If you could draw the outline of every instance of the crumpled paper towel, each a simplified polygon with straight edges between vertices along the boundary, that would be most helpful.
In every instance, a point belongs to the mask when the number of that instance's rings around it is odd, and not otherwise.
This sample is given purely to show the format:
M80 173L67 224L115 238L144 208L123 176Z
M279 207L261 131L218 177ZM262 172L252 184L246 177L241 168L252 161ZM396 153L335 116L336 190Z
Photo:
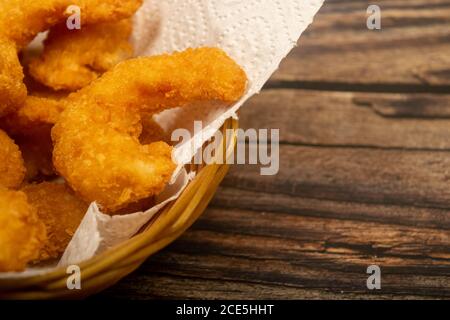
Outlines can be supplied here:
M196 151L192 149L192 145L199 146L212 137L228 117L236 117L236 112L248 98L259 92L281 61L297 43L298 38L311 22L322 4L323 0L154 0L147 0L135 16L134 32L132 38L137 56L144 56L179 51L192 47L209 46L222 48L244 68L249 79L247 94L232 107L216 106L193 106L165 111L155 117L158 122L168 133L177 128L185 128L192 130L193 120L203 120L204 130L193 137L192 141L177 147L174 151L174 158L180 166L174 181L161 196L161 203L147 211L123 216L111 217L101 213L97 205L92 204L58 265L62 266L79 263L96 255L133 236L161 208L167 203L178 197L192 177L183 169L183 164L190 162ZM50 269L40 270L28 270L20 275L42 273Z

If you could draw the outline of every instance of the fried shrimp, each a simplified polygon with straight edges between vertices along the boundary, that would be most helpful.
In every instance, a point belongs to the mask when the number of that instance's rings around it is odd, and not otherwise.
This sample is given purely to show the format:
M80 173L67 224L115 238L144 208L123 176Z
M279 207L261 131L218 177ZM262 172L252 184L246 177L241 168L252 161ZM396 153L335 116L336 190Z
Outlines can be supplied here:
M22 271L25 267L27 263L37 258L40 250L46 238L46 233L44 225L39 220L35 210L27 201L26 195L22 192L10 190L7 188L17 188L21 184L24 177L25 170L21 154L18 147L15 144L4 132L0 130L0 272L7 271Z
M33 39L36 34L45 30L54 23L63 18L66 5L64 1L58 0L35 1L27 0L11 0L0 2L0 116L10 113L24 102L27 93L25 85L23 83L23 72L17 54L17 52Z
M15 110L17 106L21 105L25 100L27 92L25 85L23 83L23 74L22 67L17 57L17 53L15 45L11 41L2 40L0 37L0 117L5 115Z
M0 128L4 129L8 134L15 137L21 135L33 135L36 127L40 127L47 126L52 127L56 122L59 116L64 109L65 105L64 101L70 92L62 91L55 91L39 83L33 79L29 75L25 68L25 75L24 82L28 90L28 95L22 105L21 105L13 112L3 117L0 121Z
M164 55L149 57L141 57L125 61L119 64L89 86L69 96L69 100L99 101L104 104L121 105L129 109L153 114L163 110L184 105L195 101L220 101L231 104L240 98L245 91L247 80L245 72L223 51L217 48L191 49L170 55Z
M169 144L171 143L170 139L170 135L165 132L157 122L153 119L151 115L142 114L141 117L142 127L142 131L139 140L143 144L149 144L153 142L159 141L163 141Z
M132 16L142 3L142 0L42 0L38 1L32 0L9 0L0 2L0 116L7 114L22 104L26 97L26 89L23 83L23 71L16 53L22 49L39 33L65 21L72 14L65 9L73 5L80 7L81 19L81 24L87 25L105 22L110 22L128 18Z
M77 198L72 191L67 185L56 183L45 182L38 184L30 184L23 187L22 191L27 195L29 204L36 208L38 217L44 224L46 228L48 239L40 252L38 260L42 261L50 259L56 259L63 253L79 225L87 210L88 204Z
M45 43L45 48L42 55L32 60L29 66L30 75L36 80L43 84L56 90L64 90L75 91L84 87L118 63L132 56L133 50L128 40L131 34L132 28L131 18L114 23L106 23L87 26L79 30L68 30L65 25L60 25L51 29Z
M22 154L26 170L25 181L38 181L55 175L52 159L53 146L50 133L51 129L58 118L64 107L63 99L68 95L66 94L49 92L49 90L37 90L30 86L30 95L26 98L25 103L14 112L4 117L0 121L0 127L8 133L13 138L19 147Z
M28 202L25 193L18 191L12 191L0 186L0 272L13 271L23 271L28 263L38 258L40 251L46 240L46 232L44 224L39 219L35 209Z
M220 49L207 48L189 50L171 55L138 58L122 62L87 87L69 96L67 106L52 131L54 145L53 162L58 172L64 177L71 187L87 201L97 201L105 211L112 212L138 200L150 197L161 192L170 179L175 167L171 159L172 148L164 142L158 142L147 145L140 144L139 139L142 130L141 113L152 114L168 108L186 105L195 102L219 101L230 105L241 97L245 91L247 79L244 71Z
M52 160L53 146L50 133L51 131L51 126L45 125L47 126L38 126L30 130L25 133L14 137L17 144L21 150L26 170L25 181L29 182L32 181L41 181L47 179L47 178L56 176L56 172L54 168Z
M26 170L25 181L38 181L47 177L55 175L52 159L53 146L50 133L51 129L58 118L64 107L63 99L68 95L58 94L45 91L35 91L31 88L33 94L27 97L24 104L14 112L2 118L0 122L0 127L6 131L13 138L21 150Z
M116 21L131 17L142 4L142 0L38 0L9 0L0 2L0 20L1 24L0 33L0 38L4 38L11 41L21 48L28 44L37 34L65 21L65 20L74 13L67 10L70 6L77 6L80 10L80 21L82 25L87 25L99 23Z
M3 118L1 126L3 128L10 134L15 135L25 134L32 130L38 126L49 125L51 126L55 124L65 105L63 101L64 97L52 96L39 96L29 95L26 99L23 105L15 112Z
M0 130L0 186L8 188L17 188L21 184L25 174L25 169L24 164L21 153L18 147L14 142L4 131Z

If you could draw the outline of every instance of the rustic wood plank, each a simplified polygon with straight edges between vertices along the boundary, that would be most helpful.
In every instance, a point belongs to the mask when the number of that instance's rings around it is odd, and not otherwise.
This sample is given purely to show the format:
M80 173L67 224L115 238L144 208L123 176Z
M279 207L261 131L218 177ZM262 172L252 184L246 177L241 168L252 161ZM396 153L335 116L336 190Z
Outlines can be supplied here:
M283 145L280 148L280 171L277 176L269 177L260 176L260 166L247 166L239 170L239 166L234 166L222 185L230 187L239 185L241 189L270 193L280 193L293 196L341 201L353 201L373 203L406 205L450 209L450 189L448 188L450 176L450 158L448 152L430 152L376 149L367 148L311 147Z
M354 91L356 87L364 91L419 91L421 86L428 86L427 90L435 90L441 92L449 91L450 79L450 12L450 0L416 0L412 1L396 0L380 0L375 2L382 8L382 31L369 31L366 26L366 10L373 1L365 0L351 1L337 0L326 2L310 28L300 40L299 45L282 64L272 81L297 81L299 87L337 88L342 83L352 84Z
M117 297L127 294L135 298L328 298L439 298L450 297L450 217L448 209L450 203L446 173L450 165L447 152L428 152L358 148L334 148L281 145L281 171L277 177L260 177L257 166L233 167L213 203L199 222L176 243L151 259L130 279L104 293L103 297ZM381 292L369 292L365 287L366 269L369 264L380 264L383 274Z
M295 90L267 90L252 99L240 112L240 123L243 128L279 128L282 143L331 146L358 146L392 148L432 150L450 150L450 95L414 94L384 94Z
M99 298L132 299L177 299L181 300L190 299L230 299L234 300L249 299L361 299L398 299L399 297L395 295L381 294L355 294L343 291L339 292L329 292L325 290L319 290L298 288L287 286L252 284L254 283L188 277L183 277L161 274L153 268L149 270L146 264L136 273L129 276L126 281L122 281L113 288L101 294ZM401 298L410 299L426 299L427 297L416 295L405 295Z
M135 298L287 298L439 298L450 297L450 217L447 209L423 208L431 202L449 208L445 181L435 180L442 165L440 156L448 153L438 153L374 149L320 148L283 145L281 149L282 163L279 175L272 177L259 177L257 166L233 167L213 203L200 220L174 244L151 259L129 280L104 293L105 297L117 297L135 290ZM382 292L369 292L365 286L367 265L378 264L382 270ZM429 166L423 166L431 159Z
M325 298L345 298L384 295L443 297L450 296L450 261L447 248L450 241L449 231L394 226L376 223L364 223L302 216L300 211L298 215L288 215L277 212L260 212L241 210L226 210L219 208L209 208L202 219L176 243L147 262L141 269L140 275L134 276L133 284L143 298L142 293L146 291L149 297L199 298L212 282L213 289L206 296L210 298ZM366 267L372 264L378 264L382 270L382 292L370 292L366 287ZM172 288L162 288L168 281L173 283L177 279L185 284L176 286L178 292ZM114 295L117 288L104 294Z
M308 198L300 196L292 196L275 192L267 193L259 191L253 191L222 186L216 195L212 203L213 206L218 206L231 211L237 209L261 212L277 212L287 214L308 216L320 218L328 218L366 222L375 222L401 226L412 226L418 228L432 228L437 229L450 230L450 217L449 210L445 209L425 208L410 206L390 205L344 201L336 201L320 199Z

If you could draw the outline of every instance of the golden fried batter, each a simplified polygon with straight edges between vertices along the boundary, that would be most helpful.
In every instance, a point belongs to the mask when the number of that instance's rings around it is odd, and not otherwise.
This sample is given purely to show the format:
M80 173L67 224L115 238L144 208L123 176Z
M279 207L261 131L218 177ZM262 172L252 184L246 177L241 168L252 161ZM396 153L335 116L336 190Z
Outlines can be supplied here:
M13 42L0 39L0 117L1 117L15 110L18 106L22 104L26 97L27 91L25 86L23 83L23 74L22 67L17 57L17 53L16 48Z
M27 202L26 195L21 192L9 190L6 188L17 188L22 182L25 172L24 164L18 147L4 132L0 130L0 272L7 271L20 271L24 269L27 263L36 258L41 247L46 237L44 225L38 219L35 210Z
M24 164L21 153L18 147L14 142L4 131L0 130L0 186L8 188L16 188L21 184L25 174L25 169Z
M99 23L116 21L127 18L132 16L142 4L142 0L38 0L5 0L0 2L0 38L5 38L10 40L16 44L20 48L28 44L38 33L46 30L53 26L65 21L72 13L65 10L70 6L74 5L79 7L81 12L81 24L86 25Z
M22 104L26 96L26 90L23 84L23 73L16 53L24 47L40 32L44 31L57 24L64 23L71 13L65 11L70 5L78 5L81 10L81 24L87 25L105 22L112 22L131 17L141 4L143 0L27 0L5 0L0 2L0 116L7 114Z
M133 50L128 40L131 34L132 28L131 18L114 23L106 23L83 27L81 30L68 30L64 24L52 28L45 42L45 48L42 56L32 60L29 66L29 72L34 79L56 90L64 90L75 91L84 87L118 63L132 56Z
M29 203L37 210L37 214L40 220L44 223L47 230L48 239L45 243L45 245L41 250L38 258L40 261L58 258L64 251L78 227L88 208L88 204L77 198L69 187L63 184L44 182L39 184L30 184L23 187L22 191L27 195Z
M171 144L170 137L152 117L151 115L147 114L142 114L141 118L142 126L142 132L139 138L140 144L149 144L158 141L163 141L169 144Z
M68 182L77 193L88 202L97 201L105 211L111 212L119 209L129 203L151 196L160 192L169 180L175 167L171 160L171 147L161 142L149 145L141 145L138 140L139 133L139 114L132 113L124 107L110 108L106 105L101 104L94 107L86 103L81 103L63 112L52 133L56 143L53 156L55 166L57 170ZM79 119L72 121L73 116Z
M89 86L68 96L75 100L101 101L101 103L125 106L131 110L137 110L151 114L167 109L198 101L216 100L231 104L240 98L245 91L247 80L245 72L223 51L217 48L191 49L170 55L164 55L149 57L141 57L125 61L119 64Z
M46 240L46 232L44 224L39 220L35 209L28 204L26 195L22 192L18 191L10 191L0 186L0 272L13 271L23 271L28 263L37 258L43 245Z
M86 24L107 23L117 21L131 17L139 8L142 4L144 0L65 0L70 3L67 5L76 5L80 7L81 11L81 23Z
M51 140L50 131L63 109L64 105L62 101L67 94L58 93L54 93L49 90L36 90L32 85L31 90L32 95L28 96L24 104L16 111L4 117L0 121L0 128L4 129L15 141L22 153L26 169L25 181L38 181L46 178L55 175L55 172L52 161L53 144Z
M25 75L24 82L28 90L28 95L23 104L18 107L15 111L0 119L0 128L4 129L10 136L16 137L22 135L34 135L35 127L44 127L48 126L52 127L57 120L60 114L64 109L65 105L64 101L70 92L62 91L55 91L39 83L30 77L26 69L25 70Z
M17 51L31 41L37 33L44 31L50 26L65 17L64 13L66 6L66 1L56 0L43 0L39 1L25 0L9 0L0 2L0 116L7 114L14 110L24 102L27 93L23 81L23 72L17 56Z
M24 134L19 135L14 138L22 153L26 170L25 181L31 182L32 181L40 181L56 176L56 172L54 168L52 160L53 146L51 138L51 125L43 125L41 126L37 126L29 130Z
M36 126L49 125L53 125L57 120L60 114L64 109L65 105L63 101L64 97L52 96L41 96L29 95L26 99L23 105L15 112L10 114L2 119L1 127L6 130L9 134L14 135L26 134L28 132L33 130Z
M105 211L111 212L120 209L128 204L161 192L169 180L175 167L171 159L171 147L163 142L141 145L138 140L142 129L140 113L153 113L166 109L200 101L221 101L226 104L231 104L239 99L245 92L247 78L243 70L220 49L208 48L201 48L171 55L139 58L122 62L87 87L69 96L69 102L52 131L52 137L55 145L53 157L55 168L64 177L71 187L87 201L97 201Z

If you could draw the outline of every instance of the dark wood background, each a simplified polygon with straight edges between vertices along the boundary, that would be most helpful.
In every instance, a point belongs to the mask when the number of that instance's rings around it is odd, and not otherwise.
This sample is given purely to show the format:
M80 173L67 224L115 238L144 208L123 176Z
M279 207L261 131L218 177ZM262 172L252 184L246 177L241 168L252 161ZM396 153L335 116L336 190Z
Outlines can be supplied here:
M281 128L281 165L279 175L271 177L259 176L259 166L234 166L217 195L201 219L176 242L149 260L137 271L97 297L106 298L220 298L224 299L259 298L267 299L336 298L450 298L450 0L328 0L313 24L261 94L250 101L241 111L241 125L245 128ZM369 31L366 27L366 10L369 4L379 4L382 10L382 31ZM382 289L373 293L366 288L366 268L373 263L379 265L382 273Z

